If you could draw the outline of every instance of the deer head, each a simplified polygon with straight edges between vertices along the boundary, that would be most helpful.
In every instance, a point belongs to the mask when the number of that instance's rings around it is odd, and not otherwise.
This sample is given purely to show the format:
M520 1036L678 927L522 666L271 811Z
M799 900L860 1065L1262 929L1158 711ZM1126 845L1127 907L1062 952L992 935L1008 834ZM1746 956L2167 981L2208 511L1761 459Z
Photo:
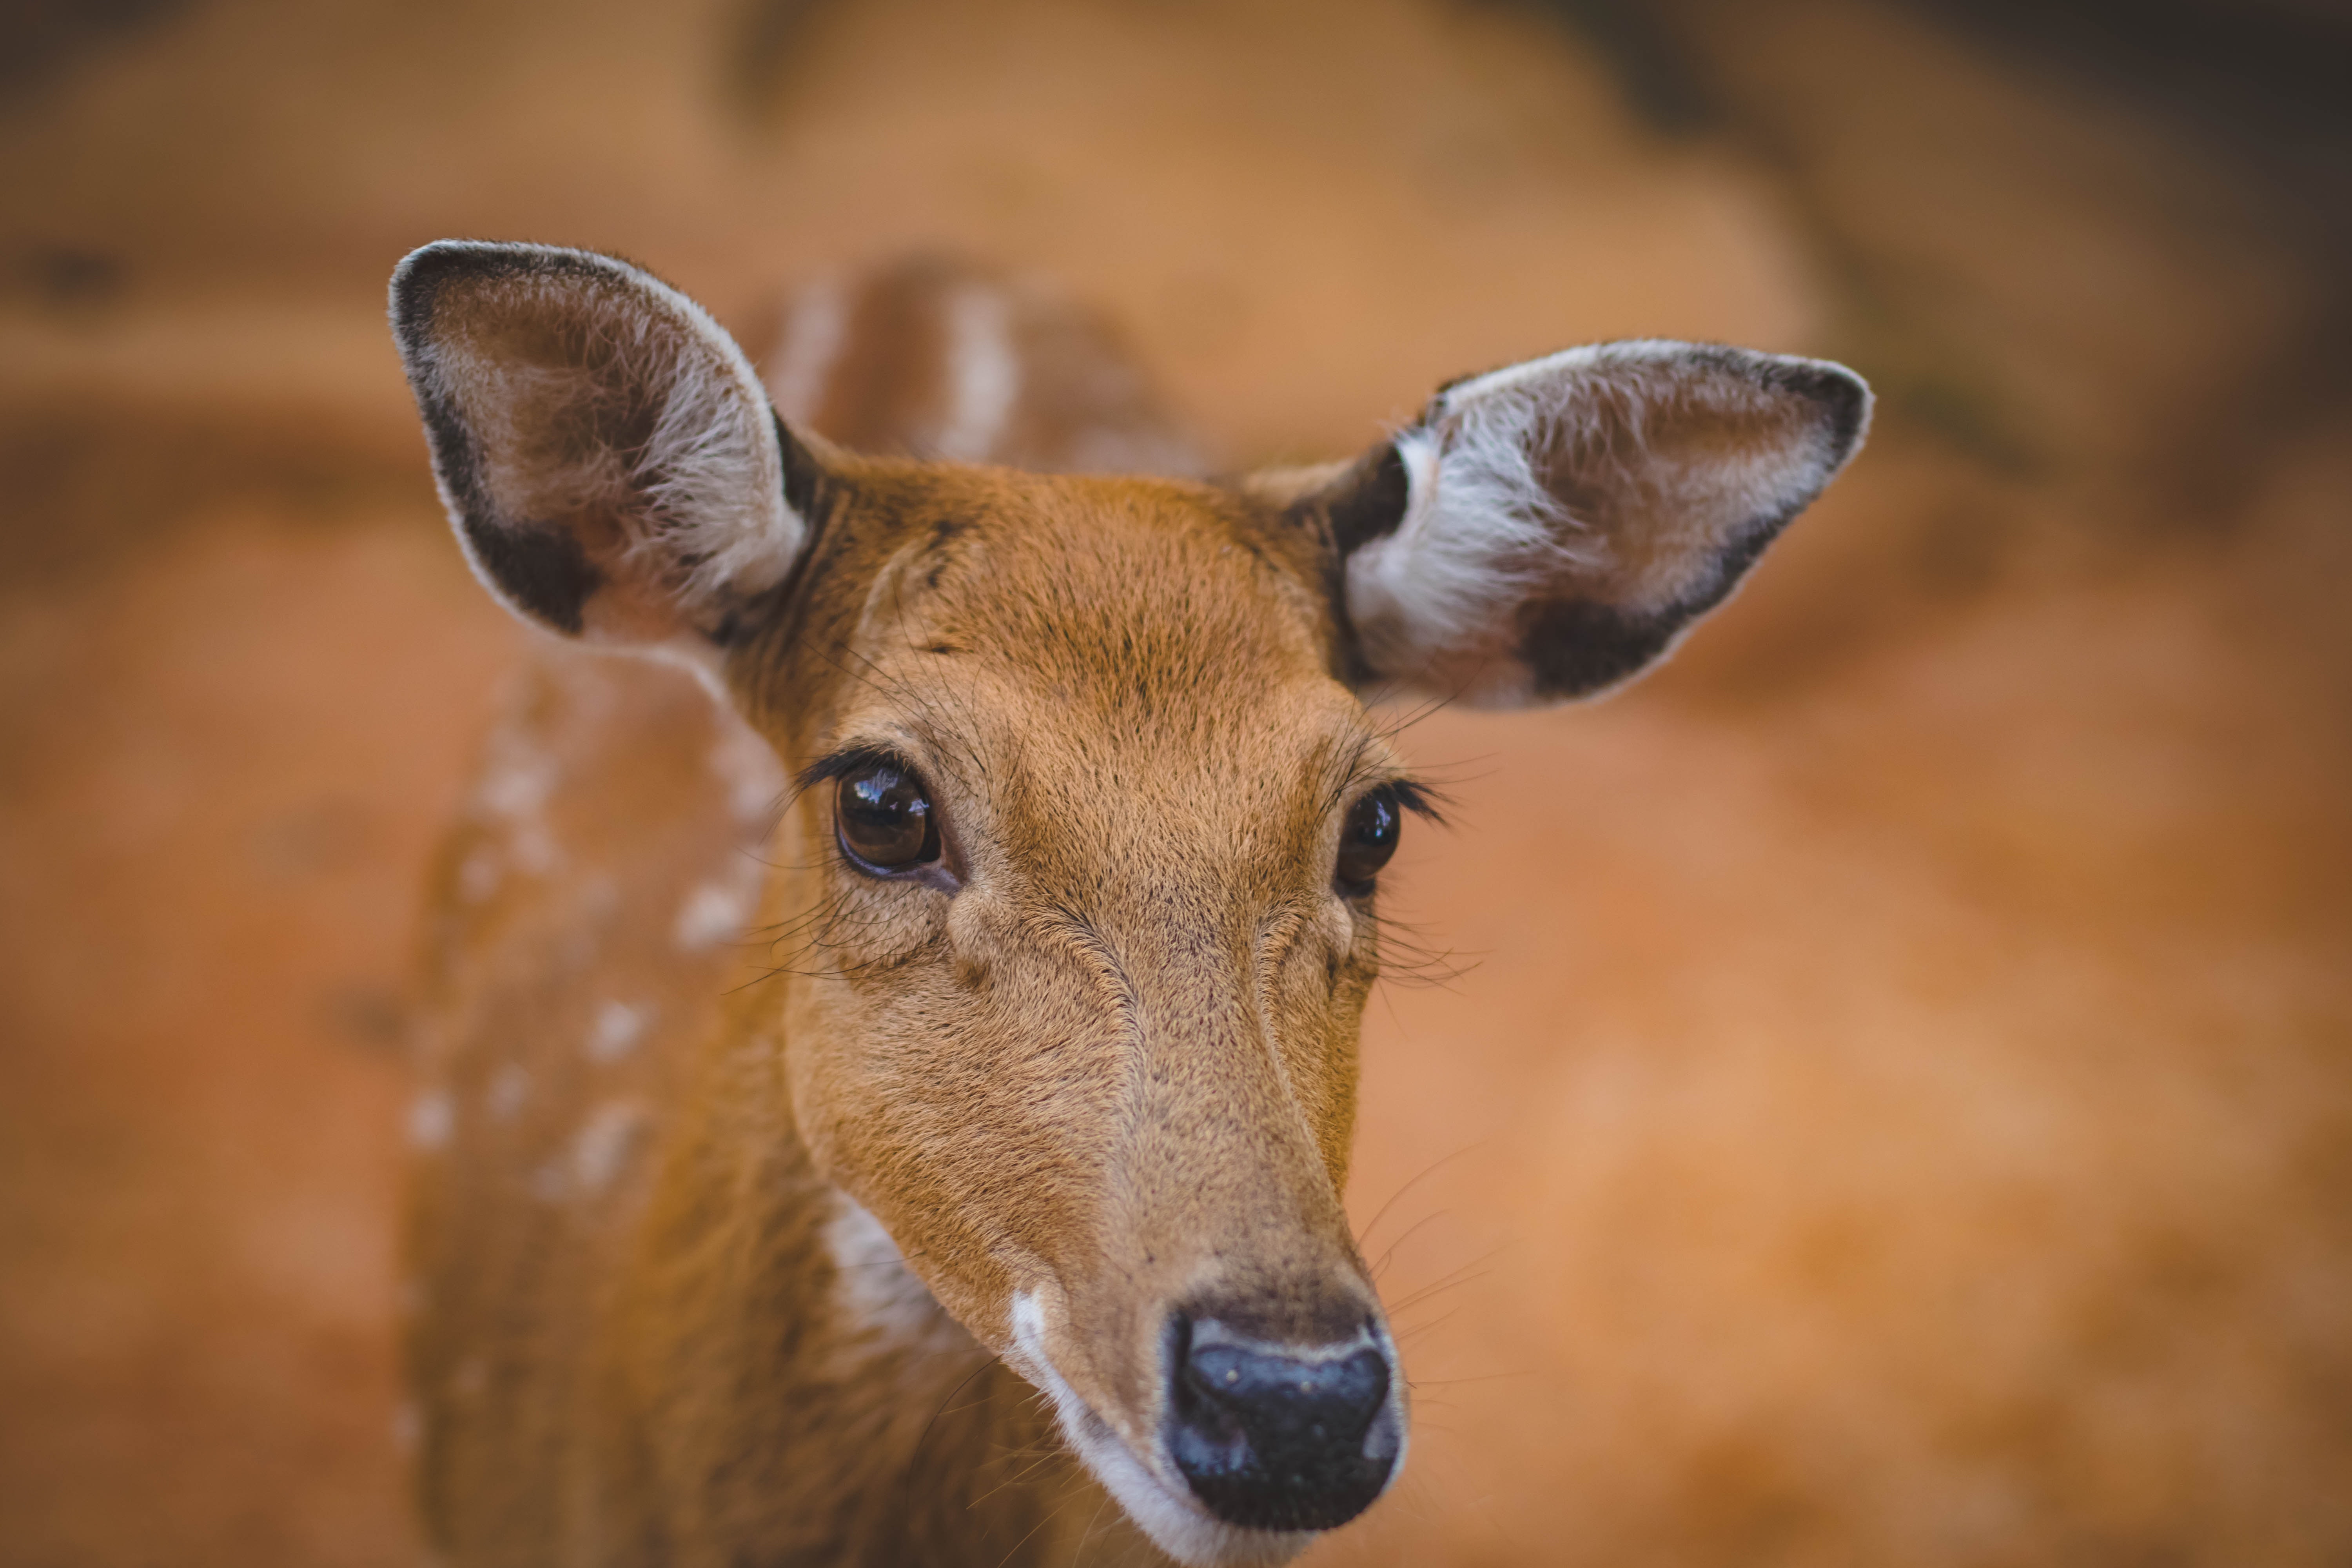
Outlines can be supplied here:
M1429 805L1365 703L1402 692L1500 708L1559 702L1611 690L1662 658L1851 457L1869 414L1864 384L1832 363L1657 341L1581 348L1450 384L1408 428L1353 462L1212 483L1039 475L847 453L778 420L739 348L693 302L635 268L602 256L529 246L439 243L408 258L393 283L394 324L425 420L442 493L476 574L518 616L561 637L687 661L770 742L803 786L778 829L770 910L804 922L806 949L759 997L782 1112L822 1176L877 1217L947 1311L1050 1397L1070 1447L1159 1545L1188 1563L1276 1561L1365 1509L1394 1479L1407 1444L1405 1383L1341 1204L1355 1100L1360 1015L1381 964L1380 876L1409 817Z

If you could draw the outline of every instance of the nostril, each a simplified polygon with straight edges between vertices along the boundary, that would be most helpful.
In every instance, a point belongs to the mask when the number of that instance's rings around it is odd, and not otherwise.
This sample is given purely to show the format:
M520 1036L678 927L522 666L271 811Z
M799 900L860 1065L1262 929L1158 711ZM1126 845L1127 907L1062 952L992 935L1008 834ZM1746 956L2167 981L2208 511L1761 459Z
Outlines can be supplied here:
M1338 1346L1269 1345L1234 1335L1214 1321L1171 1323L1168 1441L1170 1455L1199 1499L1229 1522L1275 1529L1323 1529L1353 1518L1383 1489L1401 1447L1402 1433L1389 1400L1392 1375L1387 1354L1366 1333Z

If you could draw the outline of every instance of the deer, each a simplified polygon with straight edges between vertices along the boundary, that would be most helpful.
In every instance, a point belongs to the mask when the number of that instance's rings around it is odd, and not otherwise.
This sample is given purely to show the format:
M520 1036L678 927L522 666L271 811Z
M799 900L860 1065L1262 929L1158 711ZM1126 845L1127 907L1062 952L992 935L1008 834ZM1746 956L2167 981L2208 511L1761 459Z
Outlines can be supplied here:
M434 1560L463 1565L1157 1563L1277 1564L1362 1514L1394 1484L1410 1448L1409 1380L1345 1208L1362 1013L1382 964L1381 878L1409 819L1436 811L1381 716L1403 700L1531 710L1609 694L1664 658L1855 454L1872 410L1864 381L1836 363L1658 339L1581 346L1446 384L1411 421L1353 458L1230 476L1207 472L1109 326L1040 285L966 264L923 260L807 289L792 303L767 377L704 309L634 263L576 248L451 239L413 252L391 279L390 317L457 543L491 597L541 634L432 874L404 1309L415 1492Z

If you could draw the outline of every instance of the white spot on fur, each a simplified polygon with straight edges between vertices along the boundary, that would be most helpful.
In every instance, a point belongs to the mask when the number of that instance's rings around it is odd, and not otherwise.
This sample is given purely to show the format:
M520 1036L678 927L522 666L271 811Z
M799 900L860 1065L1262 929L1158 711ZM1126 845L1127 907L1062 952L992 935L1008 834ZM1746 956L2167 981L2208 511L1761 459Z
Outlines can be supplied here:
M515 868L530 875L544 875L556 868L561 858L544 812L560 777L559 764L520 725L510 722L493 731L472 805L477 818L503 832L505 856ZM499 873L496 848L484 845L474 851L460 870L461 889L478 900L496 888Z
M514 867L528 875L545 876L558 868L562 858L543 819L536 819L519 825L509 847Z
M673 937L679 949L690 952L706 951L740 937L756 908L759 887L759 867L747 859L740 870L725 879L711 879L695 887L681 906L673 927Z
M458 889L461 898L469 902L483 902L495 892L503 877L500 858L493 847L483 844L470 851L461 864L458 874Z
M422 1436L422 1419L417 1406L411 1401L403 1401L396 1407L391 1423L391 1436L395 1447L404 1457L414 1452Z
M620 1059L632 1050L644 1031L647 1019L646 1012L616 1000L607 1000L599 1005L592 1022L585 1044L586 1054L593 1062L607 1063Z
M1045 1352L1046 1324L1044 1308L1034 1290L1018 1290L1011 1298L1009 1318L1013 1345L1004 1360L1050 1398L1066 1444L1159 1548L1191 1568L1223 1568L1286 1563L1315 1539L1315 1532L1248 1530L1226 1524L1205 1512L1171 1466L1146 1462L1083 1400L1054 1366Z
M708 757L709 767L727 790L730 810L739 823L756 826L778 805L786 784L784 771L769 744L729 709L719 710L719 734Z
M557 778L554 759L511 729L500 729L493 744L491 764L484 775L477 794L479 805L489 816L512 822L537 816L543 808Z
M983 284L957 289L947 303L949 411L936 445L936 456L949 460L980 461L994 454L1022 390L1022 367L1013 335L1009 302L1000 291Z
M530 1086L529 1071L519 1063L509 1063L502 1066L493 1077L484 1097L485 1109L493 1120L502 1121L509 1121L520 1109L528 1096Z
M454 1129L454 1110L448 1096L436 1089L418 1095L410 1107L407 1130L412 1147L421 1151L437 1151L448 1142Z
M814 419L822 407L827 384L846 338L849 304L840 282L824 279L803 289L794 300L765 385L777 410L788 422L803 423Z
M650 1124L650 1114L643 1105L632 1100L614 1100L598 1107L575 1136L571 1150L571 1173L578 1195L592 1196L608 1187L627 1163Z
M873 1215L845 1194L835 1193L833 1215L825 1222L824 1236L836 1271L834 1291L836 1305L849 1321L882 1338L887 1349L940 1352L971 1349L972 1342L908 1266L899 1248Z
M620 900L619 884L611 871L596 870L581 879L571 889L570 895L573 907L584 915L596 919L605 918L618 909Z
M571 1194L571 1183L566 1168L561 1161L552 1161L539 1166L528 1177L528 1186L533 1197L542 1203L551 1205L564 1202Z

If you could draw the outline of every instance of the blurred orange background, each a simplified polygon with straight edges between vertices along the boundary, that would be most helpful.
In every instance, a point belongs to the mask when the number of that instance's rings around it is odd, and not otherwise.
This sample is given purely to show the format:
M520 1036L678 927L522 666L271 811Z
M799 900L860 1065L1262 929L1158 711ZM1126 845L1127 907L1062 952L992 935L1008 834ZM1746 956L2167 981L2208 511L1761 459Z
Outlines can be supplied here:
M1881 419L1864 456L1671 668L1600 708L1423 720L1404 743L1457 797L1455 829L1410 839L1396 897L1433 957L1374 1000L1353 1206L1401 1325L1420 1415L1412 1468L1391 1497L1309 1555L1320 1564L2339 1564L2352 1559L2352 393L2346 367L2352 122L2334 102L2352 15L2325 0L2037 6L1899 0L1270 0L15 1L0 34L0 1563L373 1564L415 1559L394 1426L394 1256L411 963L425 862L522 638L467 578L440 517L381 305L392 263L435 237L531 238L622 250L701 298L759 353L791 283L936 247L1045 272L1109 310L1226 467L1352 453L1447 377L1598 337L1670 334L1846 358L1880 385Z

